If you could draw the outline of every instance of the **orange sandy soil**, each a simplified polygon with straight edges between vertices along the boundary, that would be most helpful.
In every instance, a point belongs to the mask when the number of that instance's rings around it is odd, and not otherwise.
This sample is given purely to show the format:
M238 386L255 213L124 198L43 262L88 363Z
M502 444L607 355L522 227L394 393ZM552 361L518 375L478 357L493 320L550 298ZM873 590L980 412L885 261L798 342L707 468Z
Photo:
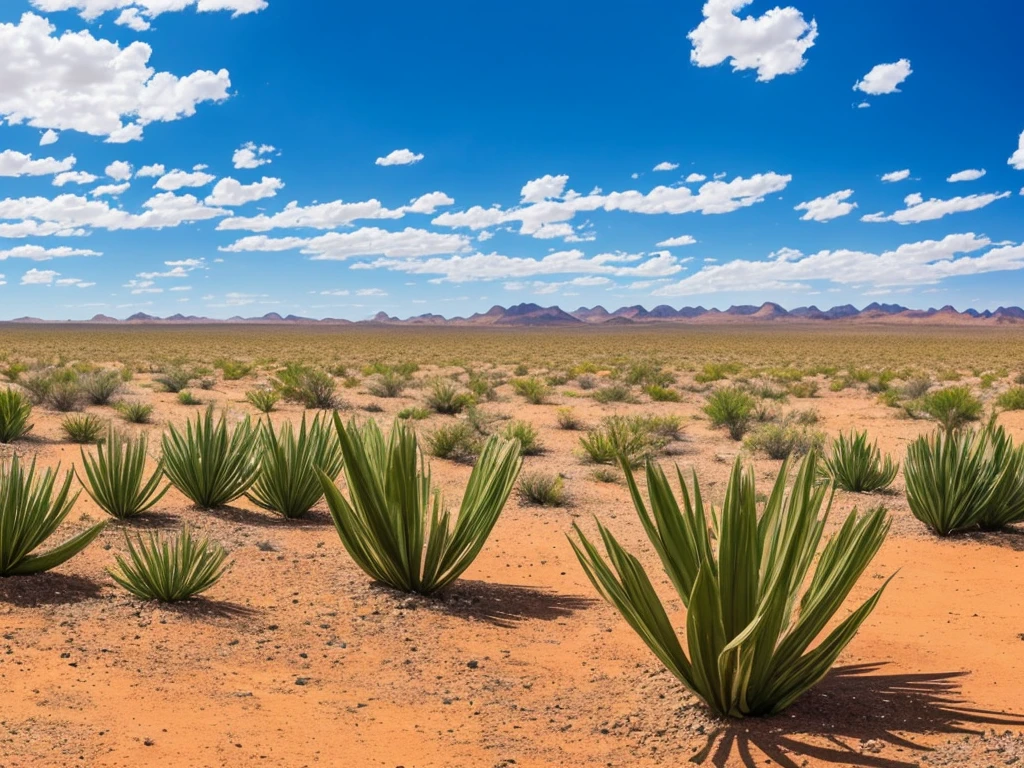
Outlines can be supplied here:
M437 599L412 598L373 584L347 557L322 504L307 521L286 523L242 500L219 512L201 512L173 489L145 520L111 524L88 550L49 574L0 580L0 766L256 765L436 768L458 766L644 766L685 764L693 755L714 765L1003 766L1024 763L1024 531L934 539L909 513L899 477L894 495L837 495L833 521L855 506L885 503L895 516L892 534L846 606L847 610L897 570L884 599L826 680L779 718L718 723L662 667L611 607L596 599L565 538L575 519L591 532L595 514L647 565L683 627L683 616L621 484L598 483L576 453L578 434L557 429L555 407L571 404L589 425L612 412L679 413L687 422L686 438L672 447L680 464L696 467L708 497L719 503L737 445L700 418L701 395L686 393L682 403L606 406L558 393L548 405L526 405L506 387L486 411L528 420L539 428L546 453L526 459L525 468L561 472L573 502L567 509L542 509L511 500L482 554L460 582ZM124 545L123 530L171 529L187 521L230 549L235 566L205 597L174 608L141 602L117 587L104 571ZM818 408L828 435L853 427L865 428L900 459L908 442L931 425L899 418L863 390L831 393L823 381L821 398L790 401L786 408ZM77 447L62 441L58 414L36 408L32 438L0 451L38 454L43 465L80 463ZM197 413L136 377L129 394L156 404L151 451L164 424ZM195 392L237 417L254 412L243 400L252 379ZM370 401L384 406L383 421L423 398L416 388L393 400L376 400L360 389L341 391L358 416ZM454 506L470 468L434 459L433 474ZM104 516L84 493L57 539ZM766 492L779 462L758 459L759 490ZM1024 439L1024 412L1002 417L1017 439ZM300 408L283 404L273 418L298 420ZM427 431L448 416L418 423ZM110 418L110 408L88 409Z

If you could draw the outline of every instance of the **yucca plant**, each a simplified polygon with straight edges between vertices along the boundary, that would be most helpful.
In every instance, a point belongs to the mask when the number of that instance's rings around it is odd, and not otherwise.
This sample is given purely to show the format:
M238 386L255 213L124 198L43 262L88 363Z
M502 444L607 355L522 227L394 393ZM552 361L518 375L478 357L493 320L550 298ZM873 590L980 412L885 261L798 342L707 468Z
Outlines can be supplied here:
M258 410L264 413L269 413L274 410L280 397L278 393L270 389L253 389L246 392L246 400Z
M92 405L107 405L110 401L120 390L122 386L120 372L113 370L106 370L93 373L81 379L81 390Z
M344 497L327 474L318 472L335 525L345 548L360 567L372 577L399 590L431 595L459 577L481 551L513 488L521 467L518 443L491 436L472 470L456 520L444 506L439 490L432 489L430 471L418 449L415 432L396 420L387 439L373 420L360 429L352 422L346 427L335 414L335 425L342 448L349 498Z
M973 395L969 387L965 386L956 386L940 390L924 396L921 400L921 409L939 423L947 433L960 429L970 422L979 420L983 411L983 403Z
M29 422L32 406L28 398L18 390L8 387L0 391L0 443L10 443L21 438L31 431L32 426Z
M842 433L832 442L830 455L823 460L823 471L832 481L836 487L852 492L872 492L882 490L889 487L895 479L899 469L899 463L893 461L889 454L883 457L876 443L869 444L867 431L859 432L852 431L848 436Z
M823 678L879 600L885 584L811 648L838 611L881 545L891 523L881 507L861 516L855 510L826 542L811 576L831 504L829 488L816 482L818 456L814 450L802 460L789 495L786 491L790 463L787 459L759 516L753 468L734 464L721 510L706 509L694 474L692 495L677 468L682 504L675 497L667 477L657 464L649 461L646 468L650 510L644 502L628 465L623 465L633 501L643 525L687 611L685 651L648 576L637 558L625 551L609 530L598 524L608 561L577 527L572 545L581 564L600 595L613 604L669 671L719 715L737 717L768 715L782 711Z
M544 404L549 393L549 388L547 384L537 377L529 377L512 380L511 385L515 393L523 397L528 402L532 404Z
M394 398L399 396L408 384L408 379L400 373L392 369L386 369L377 375L375 379L368 384L368 391L375 396L385 398Z
M937 534L943 536L977 526L999 471L989 456L989 438L986 431L937 431L933 436L921 436L909 445L904 466L907 500L912 513Z
M258 434L247 417L230 430L224 414L214 423L214 409L211 404L203 414L187 422L185 432L181 433L172 424L163 438L164 471L171 483L199 507L210 509L222 506L242 496L256 480L260 469L259 455L256 449Z
M563 479L560 475L541 472L535 472L528 474L522 474L519 483L519 495L524 502L547 507L562 507L566 502L566 496Z
M739 441L747 431L754 411L755 401L748 393L737 387L724 387L716 390L708 397L707 403L703 409L710 419L712 426L719 427L724 426L728 428L731 438Z
M516 420L507 424L501 435L507 440L515 440L519 441L521 455L526 456L538 455L544 451L538 432L534 426L528 422L520 420Z
M334 430L328 422L316 415L307 430L305 415L296 434L290 422L285 422L277 432L268 418L260 430L260 444L262 455L259 476L246 496L259 507L276 513L287 519L300 519L324 496L317 469L335 480L343 468L341 449Z
M149 404L138 401L120 402L116 407L124 420L130 423L141 424L145 424L151 421L153 410L153 406Z
M196 376L190 371L179 368L173 368L158 376L154 380L162 386L168 392L173 393L177 393L186 388Z
M225 564L227 554L223 547L204 538L198 541L193 539L190 529L186 526L177 537L166 539L151 532L145 540L140 534L134 539L126 534L127 558L115 554L116 567L107 571L120 586L144 600L157 600L163 602L175 602L184 600L208 590L220 579L230 566Z
M180 404L188 406L194 406L201 405L202 401L189 390L180 390L177 394L177 399Z
M986 430L989 443L988 460L995 475L991 485L990 493L981 507L978 517L978 523L981 528L987 530L998 530L1012 524L1024 521L1024 445L1014 446L1013 441L1002 426L996 427L993 422Z
M163 475L163 460L159 462L148 480L144 479L148 441L144 433L135 438L120 435L111 425L104 441L98 445L94 456L81 451L85 477L79 476L79 480L89 495L99 507L116 519L127 519L138 516L152 508L164 495L171 486L165 485L161 490L160 485Z
M81 414L66 416L61 423L61 429L70 442L80 444L91 444L96 442L104 431L104 422L90 414Z
M427 407L440 414L449 415L457 415L473 403L472 396L467 393L460 392L454 383L441 379L437 379L432 382L426 401Z
M35 550L52 535L69 514L78 496L70 493L72 472L66 473L62 484L56 489L57 470L49 469L37 476L35 459L26 471L16 455L9 463L0 464L0 576L28 575L42 572L58 566L83 550L104 528L105 522L100 523L73 537L61 545L45 553L33 554Z

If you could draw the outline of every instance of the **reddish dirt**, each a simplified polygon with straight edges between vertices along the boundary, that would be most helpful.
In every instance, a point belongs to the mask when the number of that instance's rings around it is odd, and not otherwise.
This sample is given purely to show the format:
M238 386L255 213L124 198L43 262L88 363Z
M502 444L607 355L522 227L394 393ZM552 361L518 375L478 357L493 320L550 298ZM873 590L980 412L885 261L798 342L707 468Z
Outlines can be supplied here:
M555 405L571 405L591 425L611 412L680 413L688 422L685 440L673 446L679 463L697 468L706 496L718 503L737 444L699 419L702 397L688 393L683 403L609 406L560 395L541 407L526 405L502 388L502 398L485 410L528 420L539 428L546 453L526 459L526 468L563 472L573 505L565 509L531 508L513 497L484 551L462 580L437 599L408 597L373 584L347 557L321 504L306 522L283 522L242 500L214 513L195 510L173 489L146 519L110 526L85 552L49 574L0 580L0 767L40 766L239 765L415 768L680 765L695 756L714 765L1000 766L1024 764L1024 531L935 539L909 514L899 477L895 493L860 498L840 492L833 511L838 520L855 505L886 504L895 516L894 530L846 608L898 571L879 606L826 680L779 718L718 723L661 666L613 609L597 599L565 539L575 520L590 532L596 515L657 575L667 601L678 610L621 483L599 483L575 453L578 434L556 428ZM106 573L128 530L172 529L187 521L231 550L234 567L204 598L171 608L142 602L118 588ZM789 403L788 408L818 408L825 432L865 427L901 459L907 442L930 425L898 418L864 391L846 391ZM0 455L37 452L43 465L79 463L78 448L61 441L58 415L37 409L32 440L0 448ZM157 404L152 447L164 423L196 413L167 394L155 394L136 379L136 395ZM466 466L434 459L433 473L453 506L470 471ZM197 393L238 416L252 412L241 396L252 380ZM343 392L353 406L380 403L384 422L422 397L416 389L395 400L377 400L358 390ZM59 537L104 516L84 493ZM758 459L759 489L765 491L780 463ZM1024 413L1003 417L1018 440L1024 438ZM274 419L298 419L301 410L284 405ZM420 423L426 431L446 417Z

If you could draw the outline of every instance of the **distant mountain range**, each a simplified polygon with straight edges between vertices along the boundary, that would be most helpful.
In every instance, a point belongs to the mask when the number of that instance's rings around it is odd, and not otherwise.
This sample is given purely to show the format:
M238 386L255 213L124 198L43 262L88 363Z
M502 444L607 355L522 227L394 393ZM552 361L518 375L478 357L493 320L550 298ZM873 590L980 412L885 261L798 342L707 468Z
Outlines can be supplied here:
M994 325L1024 323L1024 309L1014 306L982 311L971 309L960 311L951 306L924 310L912 309L896 304L872 303L860 309L848 304L824 310L812 305L787 310L775 303L767 302L759 306L749 305L733 306L726 310L660 305L648 310L639 304L610 312L600 305L568 312L556 306L545 307L532 303L521 303L507 308L497 305L486 312L464 317L447 318L437 314L424 314L403 319L380 312L370 319L356 322L334 318L316 319L271 313L258 317L232 317L225 320L178 314L162 318L139 312L122 320L100 314L87 321L45 321L37 318L23 317L6 322L19 324L69 322L110 325L247 324L276 325L337 325L460 326L503 327L555 326L565 327L668 324L781 323L811 322L958 325Z

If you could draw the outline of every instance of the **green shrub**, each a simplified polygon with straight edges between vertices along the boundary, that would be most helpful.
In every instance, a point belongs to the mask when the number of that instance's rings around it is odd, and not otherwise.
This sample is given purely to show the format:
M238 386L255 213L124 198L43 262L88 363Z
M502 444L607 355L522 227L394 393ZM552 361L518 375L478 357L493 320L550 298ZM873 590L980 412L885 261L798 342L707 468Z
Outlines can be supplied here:
M368 385L368 389L369 393L377 397L390 398L398 397L404 390L408 382L406 377L392 370L387 371L376 375L375 379Z
M280 397L278 393L272 389L262 388L258 388L247 391L245 396L247 401L258 410L263 413L269 413L275 410L276 405Z
M789 385L789 393L795 397L803 399L808 398L812 398L816 396L818 391L818 383L814 381L798 381Z
M961 428L970 422L977 421L981 417L983 410L983 405L971 392L967 386L956 386L940 390L924 396L920 401L921 410L926 414L937 421L947 433Z
M0 369L0 374L4 375L9 381L13 383L18 381L22 374L29 370L29 366L24 363L18 362L5 363Z
M128 401L117 404L116 408L123 418L130 423L141 424L145 424L151 421L153 410L153 406L139 401Z
M28 397L34 405L41 405L46 403L53 385L54 381L52 374L45 372L37 372L23 378L20 383L23 389L28 393Z
M709 383L724 379L739 372L742 368L738 364L732 363L709 363L704 365L702 372L697 374L694 378L697 383Z
M984 502L978 517L978 523L981 528L987 530L998 530L1015 523L1024 522L1024 445L1015 447L1012 440L1003 428L990 424L986 432L990 447L987 456L993 477L991 484L991 490Z
M96 442L105 429L104 423L98 418L89 414L66 416L61 423L61 429L70 442L81 444L91 444Z
M665 389L675 381L671 373L662 369L661 365L650 362L638 362L629 366L623 377L626 383L633 386L655 386Z
M558 425L561 429L572 431L583 429L583 422L572 408L566 407L559 407L556 412L556 418Z
M591 374L583 374L576 377L577 386L582 390L587 391L594 390L597 386L597 380L595 376Z
M115 395L119 393L122 387L121 377L118 371L106 370L87 375L81 379L81 389L86 399L93 405L107 405Z
M235 360L222 359L213 364L222 371L223 379L227 381L239 380L251 374L254 370L254 366L251 364Z
M180 404L188 406L197 406L202 404L202 401L191 392L187 390L182 390L177 393L177 399Z
M151 532L145 540L140 534L134 539L126 534L127 558L115 554L116 567L107 571L118 584L141 599L165 602L178 602L202 593L216 584L230 566L225 564L227 554L223 547L206 539L194 541L190 530L186 525L179 535L169 540Z
M285 422L277 433L269 419L260 428L260 446L262 453L258 477L246 495L257 506L280 515L288 520L302 518L324 495L318 472L322 472L333 480L340 474L342 467L341 449L333 428L317 414L307 429L305 415L296 434L290 422Z
M467 386L470 392L479 400L485 399L491 401L497 399L497 391L494 382L490 377L477 373L470 373Z
M526 376L530 373L528 367L524 364L518 364L513 370L513 375L520 377Z
M996 400L996 404L1000 409L1012 411L1024 410L1024 386L1016 386L1000 394Z
M726 387L717 389L709 395L707 402L703 409L714 427L727 427L733 440L740 440L748 429L755 404L754 399L746 392L736 387Z
M543 451L537 430L529 422L517 420L508 423L502 433L503 438L510 441L515 440L519 441L521 456L536 455Z
M128 519L139 515L149 510L162 498L170 486L166 484L161 490L160 485L163 475L163 461L159 462L148 480L144 480L148 442L144 433L135 438L121 436L110 426L106 439L97 446L96 455L91 457L82 450L82 460L86 477L78 476L85 490L101 509L117 519Z
M925 395L931 387L932 383L931 379L926 376L920 376L909 379L903 386L900 393L903 399L917 400Z
M257 444L258 434L247 417L229 430L226 418L222 414L215 425L212 404L204 414L186 422L185 433L180 433L172 423L162 439L165 473L172 484L199 507L210 509L220 507L242 496L257 479L260 466Z
M23 437L30 432L33 427L29 422L32 406L27 397L17 390L9 387L0 390L0 443L7 444Z
M560 475L540 472L522 474L519 483L519 495L524 502L546 507L559 507L564 506L566 499L563 480Z
M593 391L592 396L595 401L602 404L615 403L627 403L636 402L631 388L625 384L613 383L600 388Z
M835 392L843 391L849 387L850 383L848 379L842 377L838 378L834 378L830 383L829 387L830 391Z
M478 432L472 425L465 421L458 421L440 426L426 436L428 452L433 456L454 461L469 461L479 453L480 445Z
M511 384L515 393L523 397L531 404L543 404L548 396L549 390L548 386L541 380L535 377L513 379Z
M0 576L29 575L49 570L65 562L85 548L105 528L105 522L95 525L48 552L33 554L56 530L69 514L78 496L70 493L72 472L66 473L63 482L54 495L57 471L49 468L38 477L34 459L26 472L16 454L10 461L0 464Z
M172 368L153 379L159 384L168 392L173 393L177 393L186 388L195 377L193 372L180 368Z
M677 390L655 384L653 384L646 387L645 391L652 401L659 402L680 402L681 396Z
M84 394L81 385L77 379L62 379L53 382L45 401L50 407L59 412L68 412L80 410L83 404Z
M909 445L904 467L907 501L912 513L938 535L944 536L977 526L994 479L994 466L988 459L989 442L985 432L961 430L920 437Z
M416 420L423 420L429 418L431 411L422 407L408 407L401 410L397 415L399 419Z
M437 379L432 382L426 400L427 407L440 414L449 415L455 415L460 413L472 403L472 396L467 393L460 392L453 382L441 379Z
M769 458L777 460L785 459L792 455L798 456L806 454L812 450L819 451L824 443L824 437L822 433L787 425L767 424L759 427L745 438L744 445L748 450L763 453Z
M604 419L601 427L590 431L580 439L580 444L587 458L593 463L614 465L624 461L630 466L638 466L661 450L667 441L663 434L659 434L658 425L643 417L612 416Z
M625 474L640 519L687 611L685 652L659 597L639 560L623 549L611 532L599 524L608 561L577 527L573 546L581 565L601 595L615 606L669 671L719 715L737 717L778 714L820 681L874 608L887 582L810 649L839 610L882 544L891 524L881 507L861 516L854 510L816 557L829 513L827 486L816 484L817 454L813 451L801 462L790 494L785 493L790 463L785 462L759 516L753 468L744 471L738 459L733 468L721 510L705 510L696 476L690 494L678 472L682 503L675 497L665 473L652 461L646 465L650 512L630 471Z
M396 421L387 440L373 420L360 430L353 422L346 427L336 414L335 425L342 447L349 498L342 495L328 475L319 474L339 537L351 557L370 577L400 590L430 595L455 580L468 568L483 547L516 482L522 464L516 443L490 437L471 473L457 518L453 521L450 511L444 507L439 491L432 489L430 474L419 453L415 433Z
M275 387L283 399L290 402L298 402L310 409L331 410L338 408L340 403L336 395L336 381L326 370L292 363L286 366L278 372L274 381Z
M887 455L883 457L876 443L868 445L868 433L864 432L851 432L849 436L841 433L832 443L830 455L824 460L823 471L837 488L852 492L874 492L888 488L895 479L900 465Z

